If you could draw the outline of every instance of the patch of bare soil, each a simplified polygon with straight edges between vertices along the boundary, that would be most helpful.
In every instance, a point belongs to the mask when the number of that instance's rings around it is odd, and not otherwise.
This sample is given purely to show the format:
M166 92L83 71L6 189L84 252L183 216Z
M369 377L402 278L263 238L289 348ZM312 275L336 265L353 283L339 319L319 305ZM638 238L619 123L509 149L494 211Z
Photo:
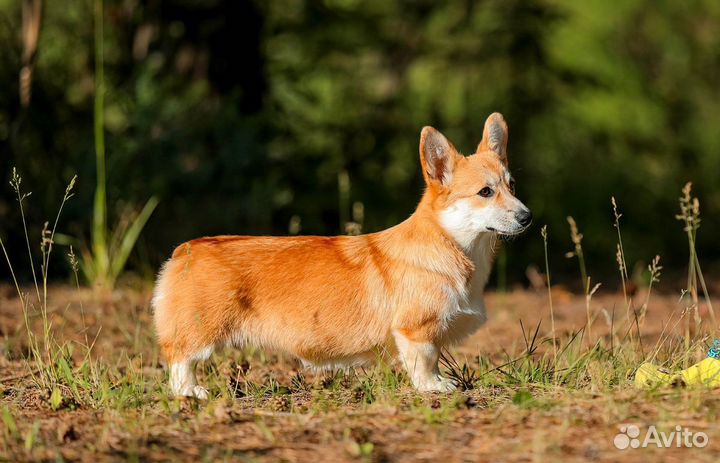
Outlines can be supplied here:
M406 462L505 461L592 461L605 462L690 461L707 462L720 460L720 431L717 424L719 392L675 389L651 393L635 390L630 381L634 366L630 364L620 380L609 385L593 382L605 373L600 362L572 385L528 381L520 384L509 372L507 379L495 369L496 383L480 377L474 389L449 395L415 393L399 371L400 387L382 386L382 373L357 371L347 375L317 375L300 369L295 361L276 355L255 353L248 362L245 356L225 352L201 368L199 375L217 398L205 403L167 398L164 373L153 338L148 292L128 289L102 296L61 286L51 291L49 314L56 340L74 346L68 360L76 378L106 378L75 394L71 386L59 391L63 401L54 407L50 392L37 385L37 366L25 362L29 348L22 309L10 288L0 288L0 334L5 338L0 353L1 434L0 459L10 461L221 461L286 461L297 462L376 461ZM582 330L587 320L585 299L553 287L555 329L560 347L577 332L589 347L599 338L608 344L625 342L633 335L637 348L648 355L658 344L679 342L683 309L676 295L652 295L646 317L640 326L617 330L627 316L623 295L601 294L592 299L593 320L592 335ZM539 323L537 356L552 351L550 314L547 293L517 290L509 294L488 294L489 322L452 354L456 360L482 373L524 353L527 334L532 335ZM636 424L644 434L651 425L668 432L679 426L707 434L709 442L703 449L680 446L617 449L613 442L623 424ZM41 333L41 314L30 313L34 333ZM94 365L98 374L83 373L83 362ZM92 344L92 362L86 362L84 345ZM640 291L634 298L640 308L646 296Z

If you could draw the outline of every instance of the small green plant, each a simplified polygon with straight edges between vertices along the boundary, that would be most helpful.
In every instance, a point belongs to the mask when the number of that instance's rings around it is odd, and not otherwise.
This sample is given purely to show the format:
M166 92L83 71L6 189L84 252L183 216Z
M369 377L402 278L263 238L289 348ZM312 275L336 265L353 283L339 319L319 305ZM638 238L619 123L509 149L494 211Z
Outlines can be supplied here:
M587 294L589 291L590 279L587 274L582 245L582 241L584 237L579 231L576 221L572 216L568 216L567 220L570 227L571 239L574 245L574 251L567 253L566 257L570 258L577 257L580 269L582 286L583 286L583 291Z
M580 269L582 285L585 299L586 319L587 319L586 326L587 336L588 342L592 342L592 325L594 318L591 311L591 300L593 295L599 288L601 284L599 282L591 289L591 278L587 273L583 249L582 244L583 234L580 233L576 222L572 216L568 216L567 220L569 224L571 233L571 239L574 245L574 250L566 254L567 258L577 257Z
M16 436L18 432L18 428L15 420L10 410L7 406L3 406L1 417L6 431L10 436Z
M58 387L54 387L52 392L50 396L50 404L51 408L55 411L61 408L63 401L63 397L61 392Z
M656 255L648 266L647 268L649 273L648 287L645 301L641 307L640 312L638 318L638 323L642 324L646 316L654 283L658 283L660 281L661 271L663 267L660 264L660 256Z
M37 442L39 433L40 425L40 421L35 421L30 429L26 433L24 445L26 452L32 451L34 447Z
M554 356L556 362L557 360L557 349L556 340L555 321L551 285L551 280L548 253L548 242L547 225L544 225L541 230L541 235L543 239L544 249L545 266L547 285L550 313L551 319L552 341Z
M30 353L30 360L33 365L29 371L38 384L47 391L51 391L59 381L58 371L56 367L57 359L63 355L64 348L58 346L54 338L48 313L47 297L48 279L48 271L56 229L60 216L65 204L72 196L72 191L77 177L72 178L67 187L54 222L53 229L49 230L46 221L41 236L41 252L42 256L40 287L35 269L33 256L29 238L28 228L25 220L23 203L32 193L22 191L22 178L14 167L10 183L15 193L21 213L31 271L33 279L36 299L21 289L5 246L1 238L0 244L12 277L13 281L22 309ZM39 340L31 325L31 315L39 313L42 324L42 336Z
M698 311L699 306L698 289L698 283L702 289L711 319L712 325L712 332L717 331L717 323L714 311L696 251L696 244L697 232L700 226L700 204L698 198L692 196L692 183L688 181L682 190L682 195L679 199L680 211L676 218L684 223L684 228L687 238L689 251L688 274L686 292L691 296L691 306L688 308L693 312L696 324L696 330L698 329L701 322ZM690 322L688 316L686 326L686 336L688 344L690 337Z
M93 220L90 247L83 250L82 255L81 268L87 280L97 287L112 289L125 267L128 258L137 241L142 230L158 204L158 199L152 196L138 213L126 213L112 229L108 229L107 216L106 168L106 156L104 132L104 96L105 92L104 67L103 0L95 0L94 14L95 18L95 86L94 109L94 130L96 161L96 188L94 197Z
M629 298L628 290L627 286L629 279L627 271L627 267L625 254L620 227L620 219L622 215L619 211L615 197L614 196L610 198L613 209L614 219L614 227L617 231L617 235L618 239L616 253L616 260L621 278L623 293L626 309L626 315L628 320L631 320L630 313L631 302Z
M46 221L41 232L40 247L41 257L39 279L35 272L36 266L30 264L33 286L30 293L24 291L17 279L14 268L4 243L0 237L0 247L6 260L20 303L27 340L28 349L27 362L27 374L48 399L48 405L54 410L80 404L99 405L103 400L97 401L97 394L103 381L107 381L107 370L100 369L90 357L95 341L88 338L85 323L83 306L80 302L80 309L84 341L76 344L65 342L56 338L48 302L49 269L54 248L56 233L61 214L67 201L71 198L77 177L73 177L68 184L51 228ZM15 168L10 183L15 193L21 212L24 208L23 204L32 193L22 191L22 178ZM78 265L77 259L71 246L68 256L78 292L80 291L77 273ZM34 261L26 222L22 220L30 262ZM73 359L73 352L78 345L83 349L82 361L76 363ZM28 434L31 444L35 443L35 436ZM36 326L35 320L39 321L40 327Z
M512 403L518 406L523 407L527 407L531 405L534 399L531 392L526 389L520 389L512 396Z

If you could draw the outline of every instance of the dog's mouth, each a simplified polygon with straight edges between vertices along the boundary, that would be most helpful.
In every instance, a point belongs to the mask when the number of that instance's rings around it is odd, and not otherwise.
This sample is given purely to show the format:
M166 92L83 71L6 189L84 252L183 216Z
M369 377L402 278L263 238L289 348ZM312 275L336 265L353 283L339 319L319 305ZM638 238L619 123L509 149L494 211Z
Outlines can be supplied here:
M510 231L499 230L493 227L487 227L488 231L495 233L501 238L511 238L520 235L526 231L530 228L531 224L528 224L516 230Z

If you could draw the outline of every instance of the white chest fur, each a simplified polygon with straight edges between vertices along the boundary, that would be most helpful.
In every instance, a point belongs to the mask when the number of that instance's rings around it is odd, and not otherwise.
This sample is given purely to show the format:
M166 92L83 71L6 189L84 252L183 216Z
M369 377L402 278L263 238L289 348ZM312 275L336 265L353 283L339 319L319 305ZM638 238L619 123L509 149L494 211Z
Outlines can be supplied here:
M475 245L472 249L470 255L475 267L473 275L467 284L464 293L451 302L447 312L446 325L447 333L444 339L451 345L459 342L479 328L487 319L486 309L484 301L484 288L491 272L496 238L492 233L483 233L477 239Z
M475 267L474 273L469 282L469 287L467 290L467 298L461 306L461 310L466 311L476 312L480 310L484 312L484 306L483 295L492 267L496 238L494 234L488 233L483 233L477 240L477 242L471 252L471 257Z

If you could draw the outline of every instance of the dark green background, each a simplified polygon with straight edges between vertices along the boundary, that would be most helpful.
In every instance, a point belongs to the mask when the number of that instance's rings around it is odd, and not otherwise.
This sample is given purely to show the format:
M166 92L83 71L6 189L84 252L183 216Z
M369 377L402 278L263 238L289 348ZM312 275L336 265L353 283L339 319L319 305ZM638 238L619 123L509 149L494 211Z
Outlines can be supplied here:
M182 240L206 234L287 234L291 216L299 216L304 234L340 234L338 173L346 170L351 181L350 201L364 203L364 231L380 230L410 215L422 191L417 145L421 126L432 125L444 132L462 152L471 153L480 138L484 119L493 111L503 112L510 126L510 163L518 184L518 195L533 211L537 220L530 233L508 244L507 280L522 282L527 264L543 264L539 225L549 224L552 265L559 274L575 275L576 263L562 258L572 247L565 217L573 214L582 230L591 275L613 274L616 241L609 198L614 195L621 206L625 245L630 267L661 253L666 264L682 272L688 255L681 224L674 219L681 187L691 179L702 202L703 219L698 247L703 265L720 258L720 26L720 1L686 1L524 0L446 1L337 0L303 1L126 0L105 2L106 114L110 215L113 222L125 207L138 207L153 194L162 200L142 236L130 266L148 275ZM77 192L61 222L62 231L82 240L89 237L95 174L92 124L94 59L92 2L86 1L46 1L29 109L21 109L19 95L21 1L0 0L0 220L0 233L8 241L18 268L25 268L21 224L8 182L12 165L22 171L25 187L33 192L28 210L32 243L38 242L41 223L53 216L68 178L78 173ZM67 273L67 266L56 265L57 276Z

